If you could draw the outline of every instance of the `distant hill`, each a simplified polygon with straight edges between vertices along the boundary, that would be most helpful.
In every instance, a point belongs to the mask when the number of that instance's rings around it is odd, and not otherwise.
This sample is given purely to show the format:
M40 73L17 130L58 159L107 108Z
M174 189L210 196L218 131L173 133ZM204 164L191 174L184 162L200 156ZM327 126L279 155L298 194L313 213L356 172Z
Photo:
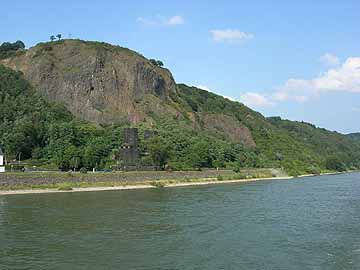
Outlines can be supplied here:
M346 136L351 139L356 140L360 142L360 133L349 133L351 134L347 134Z
M177 84L169 70L137 53L128 49L104 43L75 40L62 40L54 42L42 43L20 53L14 53L0 61L3 66L0 70L0 74L7 77L7 83L0 83L2 97L0 106L7 106L6 111L20 111L2 120L1 124L9 130L14 128L10 123L17 123L30 114L39 114L47 120L41 121L47 128L34 137L35 142L27 146L27 150L22 149L27 158L40 159L54 163L63 168L85 166L89 168L95 165L104 167L109 162L112 151L121 145L121 128L128 126L137 126L141 130L150 129L157 130L162 144L167 146L166 162L174 168L219 167L283 167L294 174L334 167L330 164L337 163L347 168L360 166L360 146L352 137L318 128L310 124L285 120L278 117L267 118L238 102L231 101L213 93L183 84ZM11 155L16 155L19 151L22 136L27 139L26 134L19 135L19 140L16 144L11 142L9 132L0 129L0 143L9 149ZM55 110L63 105L64 114L51 119L45 115ZM31 98L24 100L22 95L11 92L15 84L19 92L31 91ZM37 111L30 106L35 98L40 99L43 107ZM57 149L56 142L66 138L63 149ZM24 101L26 110L18 107ZM8 97L15 102L8 105ZM22 73L14 73L9 68Z

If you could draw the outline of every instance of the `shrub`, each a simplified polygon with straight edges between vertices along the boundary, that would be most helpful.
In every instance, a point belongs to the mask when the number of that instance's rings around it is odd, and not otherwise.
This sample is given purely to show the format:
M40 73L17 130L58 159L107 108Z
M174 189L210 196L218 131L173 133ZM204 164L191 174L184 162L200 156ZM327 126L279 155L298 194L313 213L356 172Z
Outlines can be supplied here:
M293 177L297 177L302 174L296 169L292 169L288 171L288 175Z
M326 160L326 168L329 170L341 171L345 171L346 169L346 167L344 163L339 158L335 157L331 157Z
M80 173L86 174L87 173L87 169L84 167L83 166L80 170Z
M218 181L223 181L224 179L225 178L221 175L218 175L217 178Z
M73 188L69 186L62 186L57 189L60 191L69 191L73 190Z
M321 174L321 172L320 168L313 166L311 167L306 171L311 174L317 175Z
M237 163L233 169L234 172L236 173L240 173L241 172L240 167L239 163L238 165Z
M186 182L191 182L191 178L188 176L186 176L184 180Z
M163 182L158 181L154 181L150 183L152 186L159 188L164 188L165 187L165 183Z

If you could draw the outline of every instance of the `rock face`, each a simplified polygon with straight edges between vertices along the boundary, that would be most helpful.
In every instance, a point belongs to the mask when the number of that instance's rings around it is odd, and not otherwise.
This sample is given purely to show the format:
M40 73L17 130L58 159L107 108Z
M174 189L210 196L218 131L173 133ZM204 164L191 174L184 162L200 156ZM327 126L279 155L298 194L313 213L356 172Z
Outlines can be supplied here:
M122 123L137 124L143 122L153 125L153 116L168 116L176 118L181 114L187 115L194 128L200 128L213 135L235 143L240 143L248 147L256 146L249 129L233 117L219 113L215 114L199 113L188 109L187 102L180 97L178 86L168 70L157 66L141 55L128 49L99 42L89 42L78 40L62 40L48 43L41 43L13 57L1 60L0 63L8 67L23 73L26 80L30 82L40 94L51 101L63 103L72 114L83 120L103 125ZM195 87L192 91L199 91Z
M144 57L128 49L97 42L88 42L76 40L64 40L57 42L40 44L30 49L25 53L16 57L2 60L1 63L13 69L23 72L25 78L29 81L46 97L51 101L62 102L76 116L82 119L100 124L109 124L127 121L135 123L143 120L146 116L143 106L137 105L148 95L152 95L158 98L160 103L171 101L171 96L176 96L176 84L170 72L166 69L155 66Z
M203 125L203 127L214 135L218 134L222 134L226 139L234 143L241 144L251 148L256 146L256 144L249 129L231 116L220 114L215 114L203 113L199 115Z

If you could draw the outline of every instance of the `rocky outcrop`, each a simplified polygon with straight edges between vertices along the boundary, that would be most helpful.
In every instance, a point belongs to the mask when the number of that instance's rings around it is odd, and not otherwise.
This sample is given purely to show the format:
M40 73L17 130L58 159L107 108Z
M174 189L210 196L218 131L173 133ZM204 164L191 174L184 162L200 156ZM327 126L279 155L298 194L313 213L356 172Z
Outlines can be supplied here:
M98 42L89 42L78 40L63 40L55 42L41 43L17 55L0 61L4 65L23 73L26 80L30 82L40 94L51 101L63 103L70 112L78 118L91 122L103 125L108 125L120 123L129 123L134 124L145 123L151 127L154 122L154 118L169 116L177 119L181 113L192 122L193 129L203 129L212 136L220 137L233 143L239 143L251 148L256 146L251 133L249 129L234 117L219 113L207 113L198 111L188 104L189 100L180 95L180 91L171 74L167 69L156 66L143 56L126 48ZM192 87L190 91L201 91ZM195 93L189 92L189 96ZM194 103L198 101L190 100Z
M247 147L251 148L256 147L256 144L249 129L245 126L240 123L239 121L232 117L227 115L219 114L202 113L199 114L203 128L207 130L214 135L218 135L222 136L233 143L242 144Z
M127 121L134 123L140 122L146 118L146 114L139 105L144 97L148 95L153 95L161 102L171 101L171 96L176 96L176 84L170 72L166 69L155 66L144 57L128 49L97 42L88 42L77 40L64 40L56 42L40 44L30 49L25 53L15 57L3 60L0 63L11 68L22 72L27 80L50 101L62 102L76 116L82 119L100 124L109 124Z

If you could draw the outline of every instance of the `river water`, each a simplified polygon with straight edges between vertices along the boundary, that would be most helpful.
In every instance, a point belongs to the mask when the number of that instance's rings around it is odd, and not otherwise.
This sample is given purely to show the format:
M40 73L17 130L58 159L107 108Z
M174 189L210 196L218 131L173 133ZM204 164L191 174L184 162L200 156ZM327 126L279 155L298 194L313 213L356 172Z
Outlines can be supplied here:
M298 179L255 182L243 184L225 184L191 187L119 191L0 196L0 269L59 269L63 270L82 269L86 270L101 269L177 269L181 270L254 269L298 270L311 269L360 269L360 173L342 175L311 177Z

